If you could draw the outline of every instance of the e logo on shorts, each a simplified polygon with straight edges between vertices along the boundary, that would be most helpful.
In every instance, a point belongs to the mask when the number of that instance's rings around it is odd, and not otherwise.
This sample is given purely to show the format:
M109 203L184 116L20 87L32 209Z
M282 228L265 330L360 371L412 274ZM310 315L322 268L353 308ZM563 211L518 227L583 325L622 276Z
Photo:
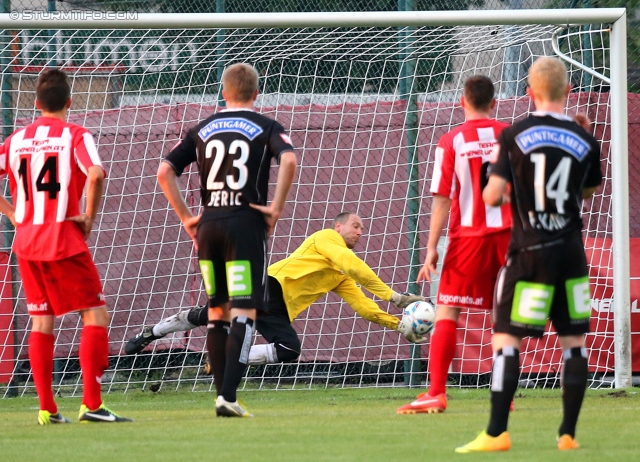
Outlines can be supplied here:
M511 315L511 321L525 325L546 327L546 325L552 304L554 292L554 286L523 281L516 282Z
M591 314L591 303L589 281L588 275L584 277L566 280L565 284L567 295L568 306L570 318L572 320L583 320L589 318Z
M251 265L249 260L242 260L240 261L231 261L226 263L227 281L229 296L233 297L235 296L252 295Z
M216 291L213 264L212 260L199 260L199 264L205 288L206 294L210 297L215 295Z

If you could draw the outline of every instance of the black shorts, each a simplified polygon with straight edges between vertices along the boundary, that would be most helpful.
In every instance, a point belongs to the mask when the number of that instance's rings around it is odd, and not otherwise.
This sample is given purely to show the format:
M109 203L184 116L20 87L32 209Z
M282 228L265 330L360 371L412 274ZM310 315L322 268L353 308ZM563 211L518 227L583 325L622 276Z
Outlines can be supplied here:
M269 276L268 281L269 293L268 310L259 314L256 320L256 329L268 343L273 343L295 352L300 353L301 344L296 332L292 326L283 296L281 285L275 278Z
M589 320L591 313L589 278L584 248L580 234L571 237L540 248L518 252L510 255L505 266L500 271L495 291L494 310L494 332L510 334L519 337L541 337L549 319L559 336L587 334L589 330Z
M197 233L199 263L206 292L209 298L209 307L215 307L230 301L232 308L254 308L262 312L266 305L266 243L267 239L266 225L260 213L244 212L230 216L220 217L204 214L199 222Z

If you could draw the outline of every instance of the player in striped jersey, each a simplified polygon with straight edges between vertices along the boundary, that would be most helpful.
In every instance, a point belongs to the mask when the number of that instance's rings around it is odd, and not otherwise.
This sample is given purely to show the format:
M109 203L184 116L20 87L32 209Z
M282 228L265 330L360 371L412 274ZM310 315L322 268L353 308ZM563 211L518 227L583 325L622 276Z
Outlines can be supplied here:
M465 122L442 137L436 149L431 188L433 199L426 259L416 281L432 281L431 273L435 274L439 256L437 246L445 226L449 220L448 245L438 289L435 328L431 338L429 356L430 385L428 391L419 395L414 401L399 408L397 414L432 413L443 412L447 407L446 388L449 367L455 354L458 320L462 309L491 309L493 290L500 267L504 264L510 235L511 213L508 205L497 207L486 206L482 199L482 189L486 183L486 171L490 156L500 132L507 125L490 118L490 114L495 104L494 87L490 79L484 76L472 76L465 81L461 102L465 115Z
M565 105L570 89L566 67L557 58L543 57L535 61L529 71L527 93L537 109L533 114L503 131L491 160L489 181L483 192L484 201L492 206L504 203L508 189L514 218L508 260L500 272L496 290L492 346L494 354L491 390L491 411L488 426L475 440L455 450L461 453L502 451L510 449L511 441L507 428L509 416L509 404L517 389L520 374L519 353L523 336L542 337L550 319L563 349L562 382L563 418L558 430L557 447L561 451L579 448L575 438L576 427L588 381L588 365L585 337L589 331L591 310L589 276L582 234L581 201L590 198L601 183L600 148L595 138L585 130L580 119L573 120L565 115Z
M101 282L86 243L97 215L105 175L92 137L85 128L66 122L67 112L71 104L69 84L65 73L56 69L48 69L39 76L36 89L36 105L43 114L34 123L13 133L0 148L0 172L8 174L13 205L0 196L0 212L7 215L16 228L13 250L17 257L32 326L29 342L29 358L40 406L38 421L41 425L70 422L58 412L52 388L54 341L54 317L78 311L84 324L79 350L83 384L83 398L79 418L80 422L122 422L131 420L119 416L104 406L101 397L101 377L108 364L108 333L109 317L105 304ZM80 212L79 203L86 183L87 187L85 212Z

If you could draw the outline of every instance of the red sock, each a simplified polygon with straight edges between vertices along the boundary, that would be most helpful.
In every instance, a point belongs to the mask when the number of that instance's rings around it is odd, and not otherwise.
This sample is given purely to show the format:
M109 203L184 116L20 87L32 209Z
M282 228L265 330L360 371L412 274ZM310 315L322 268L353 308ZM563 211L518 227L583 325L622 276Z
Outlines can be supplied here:
M456 335L457 322L447 319L443 319L436 322L434 333L432 333L429 354L429 363L428 367L430 380L430 384L428 394L431 396L436 396L446 391L446 384L448 377L448 370L455 354L457 340Z
M53 414L57 413L57 406L55 402L52 386L53 363L54 343L54 335L31 331L29 342L28 352L33 378L40 403L40 409L48 411Z
M83 387L83 404L87 406L90 410L96 410L102 405L101 392L101 381L103 372L109 366L108 359L108 336L106 328L100 326L90 325L83 327L80 345L80 363L82 371Z

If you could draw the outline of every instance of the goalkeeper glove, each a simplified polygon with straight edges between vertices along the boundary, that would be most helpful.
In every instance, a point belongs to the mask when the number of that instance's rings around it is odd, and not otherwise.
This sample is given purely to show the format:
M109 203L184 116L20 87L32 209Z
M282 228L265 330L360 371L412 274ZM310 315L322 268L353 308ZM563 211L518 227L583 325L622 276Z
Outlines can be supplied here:
M396 329L399 333L403 335L407 340L415 344L421 344L427 341L426 337L416 334L412 330L410 323L403 317L400 321Z
M403 336L409 341L415 344L421 344L426 342L427 338L421 335L416 334L411 331Z
M414 295L407 292L399 293L393 292L390 300L396 307L400 308L404 308L410 304L414 302L420 301L424 301L426 299L420 295Z

